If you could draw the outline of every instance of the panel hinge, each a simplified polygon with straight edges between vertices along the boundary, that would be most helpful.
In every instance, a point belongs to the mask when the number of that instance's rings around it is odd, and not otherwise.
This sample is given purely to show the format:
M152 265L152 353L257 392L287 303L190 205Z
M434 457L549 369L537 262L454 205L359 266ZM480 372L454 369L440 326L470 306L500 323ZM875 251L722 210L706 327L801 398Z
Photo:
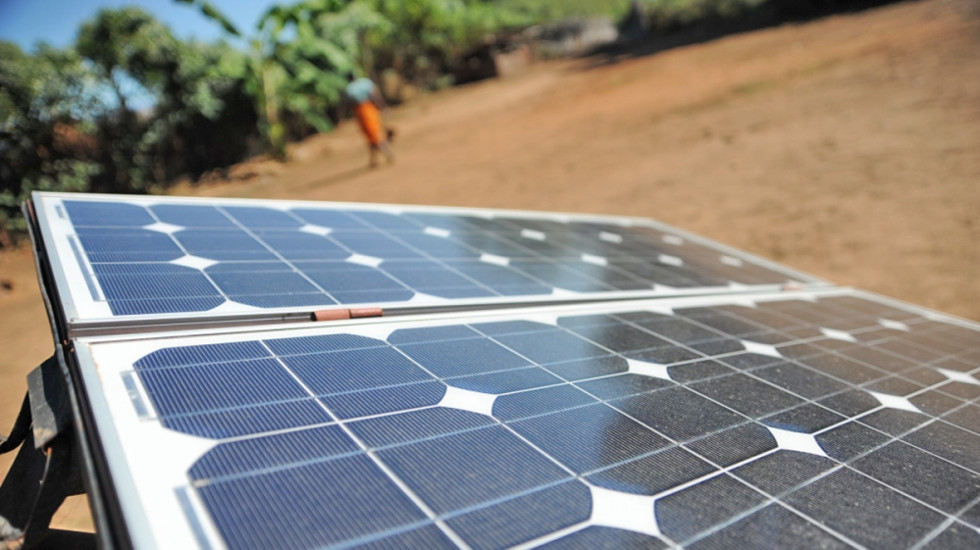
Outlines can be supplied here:
M373 307L367 308L347 308L323 310L315 311L311 313L311 320L316 321L331 321L353 319L364 318L381 317L385 314L381 308Z

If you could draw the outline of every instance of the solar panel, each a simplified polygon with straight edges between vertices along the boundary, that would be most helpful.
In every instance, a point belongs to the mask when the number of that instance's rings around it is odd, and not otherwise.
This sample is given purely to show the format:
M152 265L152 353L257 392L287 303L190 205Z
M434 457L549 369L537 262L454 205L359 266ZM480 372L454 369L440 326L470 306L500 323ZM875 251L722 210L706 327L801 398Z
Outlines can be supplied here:
M648 220L634 218L563 215L492 210L271 201L255 201L37 193L34 200L40 231L50 254L56 290L70 330L121 324L130 325L172 319L200 324L218 318L265 315L278 321L291 312L304 320L312 310L353 305L426 306L641 297L725 291L747 287L773 290L784 284L820 284L815 278Z
M848 289L817 289L802 291L681 297L348 321L333 324L285 325L183 333L89 337L76 340L78 366L129 532L136 547L266 548L515 547L576 548L637 547L976 548L980 535L980 326ZM249 209L248 223L286 223L287 217Z

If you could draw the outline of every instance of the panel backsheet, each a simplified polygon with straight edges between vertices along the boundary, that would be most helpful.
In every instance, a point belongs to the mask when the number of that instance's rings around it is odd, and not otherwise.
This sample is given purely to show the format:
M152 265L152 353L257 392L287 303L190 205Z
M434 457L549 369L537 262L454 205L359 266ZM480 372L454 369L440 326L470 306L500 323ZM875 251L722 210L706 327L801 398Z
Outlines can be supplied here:
M461 210L297 202L206 200L37 194L42 225L60 269L59 290L73 321L124 317L214 313L227 315L288 308L315 309L343 305L410 303L414 305L483 301L516 301L531 298L622 295L626 293L664 294L702 289L818 282L810 277L651 222L634 219L561 216L482 210Z
M980 546L980 334L974 327L856 293L838 291L755 298L675 299L572 308L540 308L513 313L145 342L101 342L88 345L112 410L108 418L123 448L113 459L129 463L146 516L175 498L179 512L155 535L164 547L182 523L201 546L240 548L536 547L577 548L665 547L712 548L975 548ZM139 470L153 471L154 487L144 487Z

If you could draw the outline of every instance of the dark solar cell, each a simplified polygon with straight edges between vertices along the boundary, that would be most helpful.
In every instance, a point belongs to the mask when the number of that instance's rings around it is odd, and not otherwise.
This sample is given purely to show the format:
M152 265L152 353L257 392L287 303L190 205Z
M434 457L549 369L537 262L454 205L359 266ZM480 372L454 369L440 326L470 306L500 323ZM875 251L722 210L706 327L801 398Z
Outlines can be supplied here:
M676 541L685 541L728 520L751 510L764 502L766 497L727 475L721 475L656 501L656 513L661 531L667 536Z
M572 476L502 427L494 426L378 451L378 456L414 491L437 513L444 514L465 509L478 504L515 496L548 486ZM499 463L509 464L508 475L499 476ZM438 476L429 475L434 466L439 472Z
M651 550L657 550L668 547L666 543L659 539L640 533L612 528L591 526L567 535L541 547L542 549L551 550L563 549L574 550L591 550L599 548L607 549L624 548L641 548Z
M596 485L612 490L641 495L653 495L709 474L715 471L714 467L685 450L675 447L671 447L654 454L589 475L586 479Z
M451 518L447 523L473 548L505 548L540 537L587 520L591 511L591 503L588 488L581 482L569 481L508 500L476 511ZM528 510L535 510L534 521L528 521Z
M235 222L227 215L216 207L210 206L163 204L148 207L150 211L162 222L181 227L208 227L230 229L235 227Z
M200 496L215 517L215 525L232 548L264 549L273 547L314 548L351 541L414 525L425 519L425 514L366 455L355 455L251 476L209 483L199 489ZM255 522L256 514L289 521ZM255 495L265 495L260 501Z
M832 473L797 490L784 498L789 505L826 526L869 548L891 549L904 546L910 541L919 540L939 525L944 520L941 514L871 479L845 468Z
M157 221L142 207L123 203L83 201L65 200L63 204L73 224L77 227L89 226L112 227L138 227L152 224Z
M669 445L666 439L640 424L605 405L598 404L540 416L511 423L511 427L537 447L576 473L582 474L642 456Z
M166 234L154 231L126 228L81 228L77 232L80 243L87 253L90 262L95 263L122 262L167 262L181 257L185 254L176 243Z

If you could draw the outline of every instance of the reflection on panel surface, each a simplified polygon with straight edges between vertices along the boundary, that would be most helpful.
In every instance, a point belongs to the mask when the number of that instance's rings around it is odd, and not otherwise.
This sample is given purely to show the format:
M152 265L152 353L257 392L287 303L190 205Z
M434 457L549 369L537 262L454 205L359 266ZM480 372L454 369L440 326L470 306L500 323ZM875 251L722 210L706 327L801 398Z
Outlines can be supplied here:
M579 311L569 308L552 317L500 315L438 323L402 322L371 336L337 329L204 344L169 344L134 361L132 366L159 421L169 429L214 441L213 447L186 467L187 482L221 541L230 548L414 546L496 548L526 543L554 547L688 546L695 549L769 546L908 548L927 543L976 546L980 524L980 333L974 329L941 321L850 293L738 304L675 300L672 310L623 305Z

